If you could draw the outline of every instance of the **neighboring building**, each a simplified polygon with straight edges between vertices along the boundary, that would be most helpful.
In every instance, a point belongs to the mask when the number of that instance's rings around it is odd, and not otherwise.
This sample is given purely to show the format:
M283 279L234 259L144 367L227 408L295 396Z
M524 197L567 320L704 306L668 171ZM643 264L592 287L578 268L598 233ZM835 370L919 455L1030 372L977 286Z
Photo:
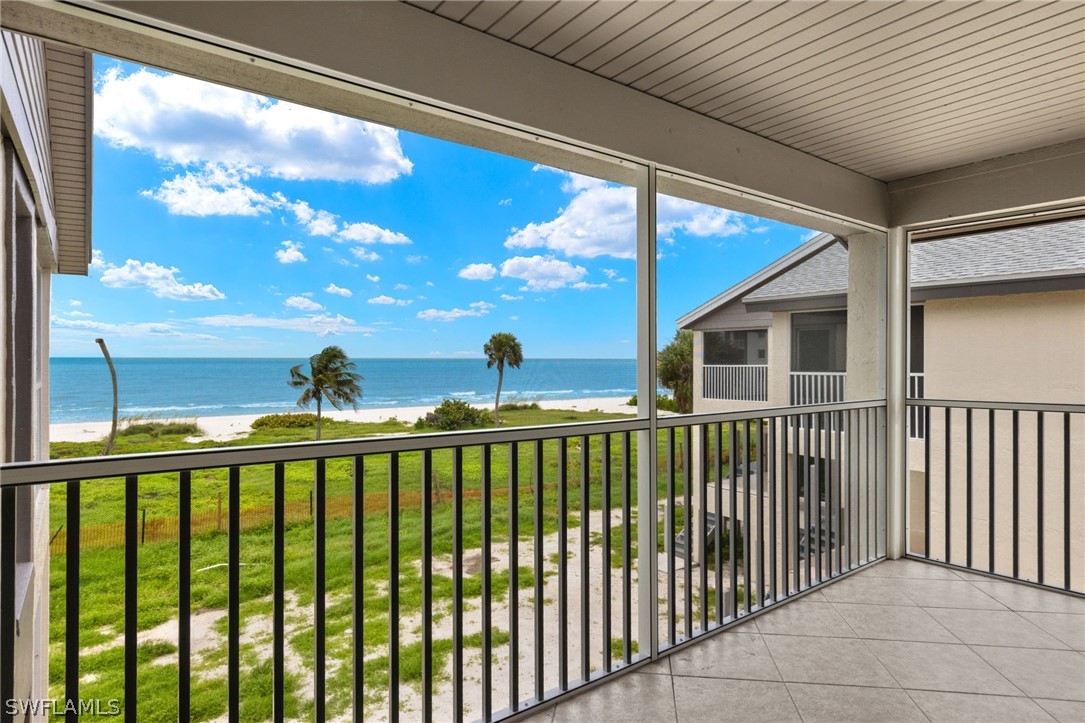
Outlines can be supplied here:
M909 396L917 398L1074 403L1085 401L1085 220L1078 219L913 244L911 255L911 360ZM847 395L847 328L848 250L829 235L819 235L785 258L784 270L769 266L677 320L679 327L694 330L694 412L707 412L843 401Z
M87 52L4 31L0 55L2 157L0 213L3 217L4 235L0 250L0 326L5 342L0 360L4 370L0 401L3 414L0 454L3 463L49 458L49 354L50 278L53 273L86 274L90 260L91 55ZM0 519L0 527L13 523L15 548L1 550L4 571L15 569L14 579L4 579L0 584L14 585L14 689L19 697L32 700L48 698L49 524L49 486L4 489L4 510L14 497L14 518Z
M914 243L910 255L911 287L909 397L945 400L1062 404L1085 403L1085 218ZM694 414L830 403L863 399L848 387L848 316L865 311L848 306L849 253L836 238L823 234L677 320L679 327L694 330ZM943 410L934 410L928 423L921 408L909 409L911 446L909 450L910 549L923 550L925 453L942 460L947 440L956 450L965 449L967 431L960 414L948 432ZM993 459L999 472L993 483L1000 517L1009 514L1015 463L1024 489L1036 484L1038 426L1035 415L1021 415L1017 458L1009 435L1014 420L1000 411ZM965 550L964 525L945 525L946 504L938 485L947 470L932 468L931 539L940 548L949 528L954 549ZM1063 473L1062 419L1051 419L1044 434L1044 459L1051 478ZM1020 512L1022 545L1033 544L1038 533L1036 495L1024 494L1013 503ZM975 465L985 484L976 486L974 525L986 532L988 519L987 453ZM820 470L822 490L830 470L829 460L799 452L798 472ZM987 444L989 416L977 413L972 421L976 444ZM995 542L998 560L1010 560L1012 539L1007 535ZM962 480L969 468L959 454L947 473ZM693 514L697 514L699 478L694 466ZM784 435L777 442L794 457L794 442ZM715 508L715 484L708 484L708 511ZM952 520L963 522L964 499L954 509ZM1073 540L1085 539L1082 522L1077 518ZM1081 459L1085 452L1074 442L1069 459ZM721 506L726 520L732 517L726 493ZM833 432L821 431L824 450ZM755 462L751 490L759 487ZM801 503L788 513L803 515ZM799 501L803 499L804 482L799 480ZM741 510L744 480L737 493ZM694 436L694 455L701 441Z

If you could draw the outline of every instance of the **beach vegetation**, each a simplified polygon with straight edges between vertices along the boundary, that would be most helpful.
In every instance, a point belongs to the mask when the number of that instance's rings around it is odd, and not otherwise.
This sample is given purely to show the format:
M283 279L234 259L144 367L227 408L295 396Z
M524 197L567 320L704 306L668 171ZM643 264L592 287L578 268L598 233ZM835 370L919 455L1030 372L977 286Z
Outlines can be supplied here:
M135 423L129 424L120 430L119 434L126 437L137 435L148 435L153 438L165 436L199 436L204 434L195 422L179 421L142 421Z
M345 404L357 410L357 403L362 397L363 393L359 382L365 378L353 371L356 366L339 346L331 345L309 358L309 375L301 371L303 363L290 368L290 379L288 383L294 388L303 390L297 402L298 406L305 408L315 401L316 405L316 439L321 440L322 403L326 400L337 409L342 409Z
M315 427L318 417L312 413L284 413L282 414L270 414L259 417L251 422L250 427L254 429L293 429Z
M499 377L495 401L494 423L500 426L500 397L505 367L507 365L511 368L519 368L524 360L522 347L515 335L507 332L500 332L492 335L489 341L484 344L483 350L487 360L487 368L497 367Z
M672 341L659 351L657 358L657 372L659 384L670 391L678 413L687 414L692 412L693 390L693 331L686 329L678 329Z
M487 419L484 412L462 400L444 399L441 404L416 422L415 427L419 429L429 428L445 431L451 431L485 426Z
M538 402L509 402L500 405L500 411L508 412L511 411L539 410L541 408Z
M656 394L656 408L663 411L678 412L677 404L673 398L664 394ZM638 404L638 396L634 393L626 403L629 406L636 407Z

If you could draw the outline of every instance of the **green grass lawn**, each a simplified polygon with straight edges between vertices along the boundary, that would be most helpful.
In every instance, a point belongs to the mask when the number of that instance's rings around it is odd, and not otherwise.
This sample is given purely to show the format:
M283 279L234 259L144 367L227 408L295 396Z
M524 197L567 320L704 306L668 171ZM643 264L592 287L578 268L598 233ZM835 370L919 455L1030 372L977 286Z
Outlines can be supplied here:
M80 593L81 697L123 698L123 648L117 644L123 628L124 547L85 549L81 555ZM352 605L351 519L341 518L327 521L326 537L328 696L329 711L349 706ZM379 704L387 691L388 587L390 572L387 506L370 508L363 520L364 558L364 642L368 659L364 667L368 704ZM313 523L304 519L288 526L285 537L285 586L292 605L288 611L289 649L311 666L313 629L304 623L313 603ZM138 627L142 632L176 618L178 551L176 544L161 541L138 548L139 582ZM273 532L269 523L243 531L241 538L241 628L271 614ZM176 649L168 644L147 642L140 649L138 718L147 721L176 719ZM227 536L213 531L192 540L192 613L223 611L227 604ZM422 580L419 569L424 531L421 509L411 506L399 510L400 620L419 614L422 604ZM242 635L242 718L261 721L270 715L270 638ZM185 442L183 435L136 434L118 437L116 454L308 441L312 429L260 430L231 443ZM193 718L206 719L223 715L226 706L225 645L195 657L192 689ZM430 533L436 557L452 555L452 451L433 452L434 476L442 495L435 505ZM85 482L80 490L83 527L124 522L123 479ZM54 697L63 697L65 556L53 555L51 571L51 672ZM495 489L490 522L495 543L509 540L509 445L493 445L492 474ZM150 520L178 515L177 474L141 476L138 502ZM521 538L534 535L533 443L519 444L519 504L516 511ZM558 529L558 439L543 443L543 533ZM226 470L206 470L192 473L192 513L217 511L220 497L227 500ZM539 425L621 418L626 415L550 410L519 410L502 413L508 426ZM245 467L241 475L241 509L265 507L272 501L272 465ZM325 440L417 432L405 423L390 421L377 424L325 421ZM286 500L306 502L313 488L314 465L310 462L286 464ZM569 526L579 525L581 462L578 439L568 440ZM477 495L463 500L463 540L467 551L481 546L482 504ZM590 438L589 508L603 508L602 436ZM328 498L352 494L352 459L328 460L326 486ZM387 491L389 454L367 456L362 491L379 496ZM401 682L417 686L421 680L422 646L414 642L401 648ZM399 454L400 490L421 491L421 453ZM305 675L293 674L287 682L288 715L306 716L313 703L303 693ZM611 449L611 505L619 508L622 498L621 435L613 435ZM481 488L481 450L476 447L463 450L464 491ZM97 455L102 443L54 443L54 458ZM449 606L452 596L451 578L435 574L433 593L437 613ZM60 484L52 490L51 518L54 531L65 522L65 488ZM507 598L509 571L496 569L492 578L495 600ZM451 652L451 640L434 644L434 669L440 671ZM481 574L464 577L465 599L481 597ZM632 507L636 510L636 434L632 434ZM521 590L532 586L533 570L517 570ZM659 436L660 465L666 460L665 436ZM213 624L224 634L227 620L223 616ZM660 474L658 495L665 495L666 479ZM620 543L611 564L621 566ZM681 495L681 466L676 486Z

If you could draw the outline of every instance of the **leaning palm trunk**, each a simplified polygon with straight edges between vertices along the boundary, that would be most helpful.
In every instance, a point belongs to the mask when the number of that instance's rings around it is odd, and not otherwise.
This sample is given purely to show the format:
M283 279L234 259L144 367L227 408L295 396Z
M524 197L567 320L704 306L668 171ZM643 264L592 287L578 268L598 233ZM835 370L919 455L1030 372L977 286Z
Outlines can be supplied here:
M111 429L105 448L103 452L103 456L108 456L112 452L115 442L118 424L118 389L116 373L104 339L99 338L95 341L100 347L107 363L111 375L113 395L112 420Z
M317 441L321 439L322 419L322 413L321 398L318 394L316 397L317 410L316 431L315 437Z
M495 424L499 426L500 424L499 413L500 401L500 397L503 379L503 369L499 366L498 370L499 372L499 379L495 403Z

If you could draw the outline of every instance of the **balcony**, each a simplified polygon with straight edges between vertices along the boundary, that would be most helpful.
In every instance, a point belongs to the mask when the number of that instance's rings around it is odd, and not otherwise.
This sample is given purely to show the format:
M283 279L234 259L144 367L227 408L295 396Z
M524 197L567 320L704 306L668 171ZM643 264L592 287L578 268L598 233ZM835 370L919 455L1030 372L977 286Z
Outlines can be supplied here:
M706 399L763 402L768 401L768 365L704 365L702 383L703 395Z
M124 668L121 706L141 717L160 714L162 670L176 690L168 718L203 717L213 669L226 718L237 719L254 705L277 720L310 706L316 720L354 713L372 720L499 720L536 714L545 719L693 720L730 715L783 719L847 716L891 720L999 705L1031 720L1039 708L1060 717L1083 696L1081 508L1085 486L1069 452L1082 443L1081 406L999 405L998 418L1012 417L1011 489L999 488L999 517L991 517L988 563L969 527L968 557L950 550L948 500L971 499L973 473L942 477L944 454L983 458L979 436L935 449L930 478L904 489L912 516L909 556L946 562L886 561L891 495L885 471L885 404L875 401L545 427L369 439L6 465L0 515L10 520L17 484L48 484L65 493L66 518L52 593L63 606L64 671L53 671L65 701L88 697L95 688L102 632L83 619L83 596L101 573L94 550L82 545L82 499L112 487L124 502L123 562L110 550L119 575L113 664ZM145 567L164 555L174 559L173 649L159 648L145 616ZM141 540L140 488L150 480L169 483L179 511L176 539L147 545ZM193 478L219 480L227 489L225 530L194 529ZM1045 442L1057 460L1035 477L1020 473L1020 457L1035 453L1020 432L1023 420L1048 420ZM981 406L912 401L940 441L945 420L979 417ZM286 477L312 480L311 520L287 519ZM249 529L241 502L242 488L271 502L271 524ZM207 650L206 616L221 620L222 651ZM209 574L221 581L222 608L207 605ZM442 490L433 471L439 459L454 471ZM1012 557L993 541L1013 533ZM207 568L209 547L224 557ZM1029 536L1036 518L1048 533ZM310 576L298 589L298 565ZM1041 500L1038 514L1021 500ZM299 538L309 551L298 560Z
M887 560L872 565L698 643L529 718L532 723L612 719L619 711L623 721L770 721L1080 720L1085 704L1085 599L912 560Z

